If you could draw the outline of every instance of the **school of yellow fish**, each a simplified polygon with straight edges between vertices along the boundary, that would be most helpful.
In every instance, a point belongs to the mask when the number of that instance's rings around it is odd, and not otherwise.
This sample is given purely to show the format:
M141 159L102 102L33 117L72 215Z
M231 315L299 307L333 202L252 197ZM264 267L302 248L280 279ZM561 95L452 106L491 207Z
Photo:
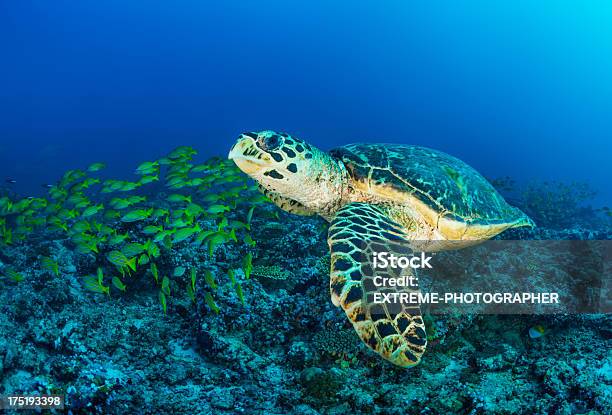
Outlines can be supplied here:
M193 165L193 159L197 152L191 147L182 146L175 149L165 157L140 164L135 171L137 180L129 181L99 178L100 173L106 166L102 163L95 163L83 170L69 170L56 184L48 185L48 197L29 197L13 200L7 196L0 198L0 250L13 246L28 243L28 239L41 232L51 233L53 239L66 239L68 246L83 255L93 255L104 263L94 275L87 275L82 278L84 287L93 292L111 295L111 291L124 292L129 288L131 274L148 273L159 289L159 301L165 314L170 294L170 276L161 276L156 262L162 255L172 255L173 249L180 244L192 244L205 251L212 257L219 246L229 243L243 243L254 247L255 243L250 233L253 211L257 205L269 202L231 161L215 157L201 164ZM61 276L61 268L57 258L42 256L38 258L40 269L53 277ZM207 288L203 297L211 310L218 313L219 309L209 291L216 289L217 285L210 271L204 271L204 279ZM17 284L25 279L24 273L7 266L0 273L0 279ZM186 293L195 303L197 271L192 268L186 286ZM227 273L240 300L244 304L244 294L232 268ZM248 279L252 267L252 256L249 252L239 266ZM162 179L167 193L163 201L158 196L159 190L147 193L147 186L158 186Z

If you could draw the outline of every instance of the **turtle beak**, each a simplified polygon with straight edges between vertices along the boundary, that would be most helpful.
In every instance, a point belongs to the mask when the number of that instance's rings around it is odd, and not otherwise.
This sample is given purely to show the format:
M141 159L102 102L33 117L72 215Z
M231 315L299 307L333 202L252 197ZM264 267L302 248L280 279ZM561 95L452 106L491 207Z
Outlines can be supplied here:
M228 156L242 171L249 175L251 175L261 170L267 165L266 161L267 155L260 150L256 145L252 133L246 133L240 135L237 141L231 149Z

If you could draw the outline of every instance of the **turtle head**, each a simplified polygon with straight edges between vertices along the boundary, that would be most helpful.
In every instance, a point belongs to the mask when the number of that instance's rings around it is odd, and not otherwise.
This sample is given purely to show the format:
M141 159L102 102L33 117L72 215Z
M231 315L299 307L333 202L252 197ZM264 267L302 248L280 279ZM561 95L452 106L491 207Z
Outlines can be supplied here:
M233 160L242 171L259 181L265 177L286 182L292 181L292 176L297 175L301 167L307 163L308 158L312 158L312 152L308 151L311 147L301 140L292 137L287 134L270 131L250 132L241 134L230 152L228 157Z
M228 155L242 171L261 184L264 188L279 195L296 201L318 212L321 204L326 202L327 196L320 194L326 190L329 184L335 185L343 179L334 174L339 168L338 164L329 155L290 135L267 130L260 132L250 132L241 134Z

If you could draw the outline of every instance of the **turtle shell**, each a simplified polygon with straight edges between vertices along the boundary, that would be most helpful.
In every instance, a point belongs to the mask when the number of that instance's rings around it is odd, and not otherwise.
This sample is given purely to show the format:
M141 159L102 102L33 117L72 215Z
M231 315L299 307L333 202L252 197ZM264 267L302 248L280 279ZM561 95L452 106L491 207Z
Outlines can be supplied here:
M509 205L490 183L474 169L462 161L443 152L418 146L387 144L352 144L329 151L333 157L342 161L352 177L356 188L376 197L387 199L402 199L420 206L419 211L429 217L437 226L441 218L470 225L499 225L503 227L531 225L531 221L522 211Z

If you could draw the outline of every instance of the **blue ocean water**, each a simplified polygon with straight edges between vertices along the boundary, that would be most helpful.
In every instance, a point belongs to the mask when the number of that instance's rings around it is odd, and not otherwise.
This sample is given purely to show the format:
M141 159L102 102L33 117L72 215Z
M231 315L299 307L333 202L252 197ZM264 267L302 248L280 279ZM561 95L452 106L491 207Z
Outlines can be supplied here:
M612 232L611 189L612 6L603 2L466 2L440 5L405 2L157 1L18 1L0 1L0 410L6 406L4 395L51 393L64 397L68 414L421 414L425 413L500 414L605 414L612 405L612 315L606 299ZM424 279L424 293L435 291L426 281L430 278L443 291L519 291L559 295L561 306L485 310L479 315L470 307L447 314L402 305L402 314L369 304L373 271L364 248L385 238L453 236L462 228L451 218L473 223L461 236L499 239L489 251L454 251ZM423 167L434 155L403 149L393 162L422 156L412 194L440 213L435 224L412 198L407 209L359 193L336 178L301 180L324 158L329 166L340 166L296 140L269 132L243 135L229 161L224 158L242 131L283 130L325 150L356 141L414 144L449 152L481 171L516 210L507 207L490 186L457 162L440 163L442 171ZM326 218L295 215L268 202L245 172L288 199L278 205L295 213L319 213ZM279 163L259 176L251 172L258 152L265 151ZM584 182L600 193L595 200L580 182ZM272 183L290 173L289 185ZM453 276L466 283L453 289ZM519 226L497 234L506 224Z
M193 145L202 155L225 154L239 133L246 130L284 130L325 149L356 141L393 142L423 145L446 151L468 162L488 177L511 176L520 180L545 179L588 181L598 192L600 205L611 199L610 180L612 77L612 6L606 2L583 4L555 1L506 3L479 1L437 5L392 1L381 3L350 1L285 2L281 1L233 2L56 1L52 2L15 1L0 3L0 37L2 43L0 103L0 175L17 179L16 189L21 195L40 192L39 184L57 179L64 171L98 161L109 163L109 175L128 175L139 161L157 158L179 144Z

